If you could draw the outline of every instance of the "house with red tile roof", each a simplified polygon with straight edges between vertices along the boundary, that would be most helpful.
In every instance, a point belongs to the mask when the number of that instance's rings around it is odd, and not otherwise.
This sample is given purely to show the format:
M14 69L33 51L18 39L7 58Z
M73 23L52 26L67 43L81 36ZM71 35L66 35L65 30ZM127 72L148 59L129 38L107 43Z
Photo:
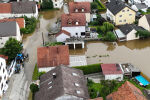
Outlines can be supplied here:
M86 19L85 14L81 13L71 13L69 14L62 14L61 19L61 24L62 30L64 30L68 32L69 32L71 37L85 37L85 35L86 29L85 31L86 27L85 29L86 25Z
M128 81L126 81L120 88L119 87L117 91L110 94L106 97L106 100L147 100L141 91L141 90L136 87L131 83Z
M105 80L119 80L119 81L123 80L123 72L119 64L101 64L102 72L105 78Z
M93 2L95 0L74 0L74 2Z
M25 28L25 22L24 18L8 18L10 19L4 18L6 19L0 19L0 22L5 22L12 21L16 21L18 24L20 28Z
M67 38L70 38L70 33L64 30L61 30L60 32L56 34L56 38L57 42L62 42L66 41Z
M17 2L4 3L0 3L0 19L14 17L19 17L26 16L30 18L33 17L38 18L38 7L35 1L28 1L24 2L21 1Z
M39 69L40 72L43 71L47 72L51 70L56 67L64 65L67 66L69 65L69 49L67 45L59 45L61 46L57 46L41 47L37 48L37 65Z
M91 13L90 15L91 11L91 6L90 2L69 2L69 13L81 13L85 14L86 18L86 22L90 22L91 18Z

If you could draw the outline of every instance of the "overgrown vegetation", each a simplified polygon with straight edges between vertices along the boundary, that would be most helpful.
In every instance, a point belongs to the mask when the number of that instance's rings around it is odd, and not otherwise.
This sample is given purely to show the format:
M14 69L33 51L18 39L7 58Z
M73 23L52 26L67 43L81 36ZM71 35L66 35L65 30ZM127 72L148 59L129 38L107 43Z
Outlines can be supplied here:
M41 8L42 10L53 9L53 4L52 0L43 0L42 5L41 3Z
M8 62L11 62L14 58L15 60L15 58L19 52L20 54L23 48L21 45L22 43L13 38L9 38L8 42L7 40L4 46L1 50L1 53L4 55L8 56Z
M150 37L150 32L146 30L138 30L136 34L137 38L139 35L139 38L143 38L141 39L146 38Z
M100 16L102 15L97 15L97 19L89 23L89 26L98 26L103 25L101 24L107 21L105 19Z
M147 9L147 12L145 12L141 10L138 11L143 15L150 14L150 9Z
M25 20L25 28L21 28L20 30L22 34L29 34L34 32L36 28L37 21L36 18L33 17L29 18L25 16L23 17Z
M84 75L88 74L97 73L102 71L100 64L90 64L92 65L80 66L76 66L72 68L76 68L79 69L83 71Z
M34 100L35 93L40 90L39 89L39 88L37 84L32 83L30 86L30 90L32 93L32 100Z
M47 42L46 41L45 46L52 46L63 45L63 43L61 42L53 42L51 43Z
M97 9L98 11L99 12L106 11L106 7L98 0L96 0L92 3L91 4L91 8L92 10Z
M110 41L111 42L116 41L117 38L116 37L113 32L107 32L106 34L102 39L106 41Z

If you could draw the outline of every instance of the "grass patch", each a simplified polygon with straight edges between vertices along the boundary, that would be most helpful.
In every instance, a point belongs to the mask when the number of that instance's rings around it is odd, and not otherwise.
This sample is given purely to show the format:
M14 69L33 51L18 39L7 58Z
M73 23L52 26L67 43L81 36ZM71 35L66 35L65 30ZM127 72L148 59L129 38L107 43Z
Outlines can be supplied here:
M98 7L97 8L99 12L106 11L106 8L99 0L95 0L95 2L96 2Z
M101 72L102 70L100 64L93 64L89 65L83 66L78 66L72 67L78 69L79 69L83 71L84 75L95 73Z
M36 63L35 66L34 71L32 76L32 80L38 80L38 68Z
M63 45L63 43L61 42L53 42L51 43L47 42L46 41L45 46L52 46Z

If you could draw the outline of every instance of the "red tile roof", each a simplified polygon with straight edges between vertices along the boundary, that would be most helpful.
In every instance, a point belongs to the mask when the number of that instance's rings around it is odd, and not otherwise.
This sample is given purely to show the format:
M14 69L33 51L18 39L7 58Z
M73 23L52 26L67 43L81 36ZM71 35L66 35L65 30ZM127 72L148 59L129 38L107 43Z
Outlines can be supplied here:
M56 34L56 37L63 33L69 36L70 36L70 33L64 30L61 30L60 32Z
M119 65L117 64L101 64L102 71L104 75L111 74L123 74L123 73Z
M119 89L118 87L118 91L112 93L106 97L106 100L147 100L143 94L140 90L141 89L139 89L132 84L128 81L126 81Z
M8 60L8 56L2 55L0 55L0 57L5 59Z
M41 47L37 49L37 64L39 68L46 67L51 67L63 65L69 65L69 49L67 45L64 46L64 45L60 46L55 46L45 47Z
M0 13L11 13L11 4L9 3L0 3Z
M103 100L103 98L101 97L97 97L99 98L89 99L90 100Z
M78 13L89 13L91 12L91 7L90 2L69 2L69 13L77 13L75 10L78 9ZM81 10L84 9L84 12Z
M61 19L61 26L63 27L67 27L80 26L85 26L86 24L86 19L85 14L81 13L73 13L69 14L62 14ZM78 22L78 25L75 23Z
M10 19L1 19L0 22L15 21L18 23L18 24L20 28L24 28L25 26L25 22L24 18L12 18Z

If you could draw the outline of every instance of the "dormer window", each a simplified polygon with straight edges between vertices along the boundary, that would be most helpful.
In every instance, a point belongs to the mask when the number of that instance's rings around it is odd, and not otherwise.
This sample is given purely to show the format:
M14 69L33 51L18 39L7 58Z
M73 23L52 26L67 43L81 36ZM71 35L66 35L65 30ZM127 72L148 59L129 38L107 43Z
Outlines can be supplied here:
M84 12L85 11L83 7L81 11Z
M79 76L75 73L72 73L73 76Z
M75 83L75 86L79 87L79 84L77 83Z
M79 94L82 93L78 90L76 91L78 95Z
M68 24L70 25L71 23L69 20Z
M79 25L79 22L77 21L74 23L77 25Z
M75 12L78 12L78 9L76 7Z

